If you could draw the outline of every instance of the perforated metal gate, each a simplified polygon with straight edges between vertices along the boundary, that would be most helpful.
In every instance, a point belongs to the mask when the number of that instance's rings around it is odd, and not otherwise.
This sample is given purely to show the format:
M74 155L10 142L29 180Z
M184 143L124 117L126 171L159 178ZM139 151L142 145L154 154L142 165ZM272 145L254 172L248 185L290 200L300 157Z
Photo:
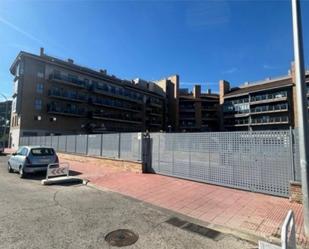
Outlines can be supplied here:
M156 173L226 186L281 196L288 196L289 186L289 181L295 179L295 173L293 161L293 154L292 137L290 131L261 131L257 132L234 132L200 133L155 133L151 134L152 142L152 161L151 170Z

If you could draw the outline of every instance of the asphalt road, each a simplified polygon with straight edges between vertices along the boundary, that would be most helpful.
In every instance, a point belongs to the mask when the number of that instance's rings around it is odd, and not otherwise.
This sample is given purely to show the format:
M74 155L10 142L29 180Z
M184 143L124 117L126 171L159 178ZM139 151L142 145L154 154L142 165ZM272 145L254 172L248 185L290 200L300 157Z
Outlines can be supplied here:
M0 249L48 249L52 248L61 249L67 248L74 249L83 249L112 248L105 240L106 234L119 228L130 229L140 236L135 244L124 248L136 248L155 249L166 248L170 249L179 248L197 249L202 248L213 249L217 248L240 249L258 248L256 246L227 234L217 234L216 232L198 227L193 224L180 222L166 222L176 214L174 214L141 202L130 199L119 194L108 191L101 191L85 185L63 186L42 186L39 181L45 176L37 175L28 179L20 179L17 174L9 174L6 168L7 156L0 156ZM173 225L169 223L177 223Z

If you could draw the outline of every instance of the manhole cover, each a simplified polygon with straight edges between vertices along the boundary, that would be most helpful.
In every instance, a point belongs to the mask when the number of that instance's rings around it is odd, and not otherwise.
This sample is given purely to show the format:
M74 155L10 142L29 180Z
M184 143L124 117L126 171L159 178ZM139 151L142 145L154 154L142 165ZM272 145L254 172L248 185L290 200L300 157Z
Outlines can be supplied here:
M131 245L135 243L138 240L139 236L132 231L127 229L119 229L108 233L105 237L105 239L110 245L120 247Z

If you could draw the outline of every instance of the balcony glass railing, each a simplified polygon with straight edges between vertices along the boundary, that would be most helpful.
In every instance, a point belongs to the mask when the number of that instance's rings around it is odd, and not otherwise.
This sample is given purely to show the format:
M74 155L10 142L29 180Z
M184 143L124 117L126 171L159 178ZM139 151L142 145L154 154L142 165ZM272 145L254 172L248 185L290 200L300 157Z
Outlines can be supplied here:
M251 113L255 113L276 111L281 111L288 110L288 104L286 103L282 103L284 104L270 105L258 106L251 109Z
M102 84L96 83L97 84L93 84L90 89L96 91L104 92L110 95L115 95L125 97L133 100L142 101L144 96L138 93L134 92L124 89L119 90L121 89L115 87L111 87L111 86L106 84Z
M52 74L49 75L49 79L52 80L58 80L70 83L71 84L73 84L80 87L85 87L87 86L85 81L81 80L80 80L77 78L75 78L64 75L52 73Z
M142 108L136 105L129 104L129 103L117 100L106 99L98 98L92 98L91 100L93 104L109 106L115 108L120 108L133 110L138 111Z
M55 105L49 105L48 108L48 112L63 114L73 115L80 116L85 116L86 114L86 113L85 109L81 108L73 108L67 107L67 108Z
M256 102L268 100L273 100L277 99L286 98L287 96L287 91L280 91L275 93L269 94L265 94L253 96L251 96L251 101L249 102Z
M251 124L256 124L279 123L287 123L289 122L289 118L286 116L279 116L275 117L266 116L259 118L253 118L251 122L253 123Z
M92 111L92 116L97 117L112 119L114 119L126 121L137 122L141 122L141 117L140 117L126 113L121 113L103 112L98 110L93 112Z
M87 96L85 95L79 94L75 92L64 91L54 90L49 90L48 94L50 95L48 96L58 97L72 100L77 101L83 101L83 102L88 100Z

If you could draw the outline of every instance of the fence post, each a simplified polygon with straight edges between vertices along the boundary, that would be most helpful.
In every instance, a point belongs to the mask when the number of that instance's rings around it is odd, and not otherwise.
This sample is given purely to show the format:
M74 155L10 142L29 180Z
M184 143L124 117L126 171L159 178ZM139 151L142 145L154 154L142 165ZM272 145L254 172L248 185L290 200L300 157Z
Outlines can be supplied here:
M86 155L88 155L88 150L89 152L88 148L89 144L89 139L88 141L89 137L87 133L86 136Z
M147 133L142 133L141 136L142 155L142 173L144 173L151 172L152 152L151 147L152 149L152 138L151 140L150 135L147 131Z
M103 153L103 134L101 134L100 145L100 157L102 157Z
M289 133L290 148L291 158L290 156L291 160L291 165L293 181L296 181L296 177L295 160L295 155L294 144L295 140L292 128L290 126Z
M119 133L118 140L118 159L120 159L121 155L121 133Z
M75 142L74 140L75 145L74 152L76 155L77 145L77 135L73 136L75 137Z

